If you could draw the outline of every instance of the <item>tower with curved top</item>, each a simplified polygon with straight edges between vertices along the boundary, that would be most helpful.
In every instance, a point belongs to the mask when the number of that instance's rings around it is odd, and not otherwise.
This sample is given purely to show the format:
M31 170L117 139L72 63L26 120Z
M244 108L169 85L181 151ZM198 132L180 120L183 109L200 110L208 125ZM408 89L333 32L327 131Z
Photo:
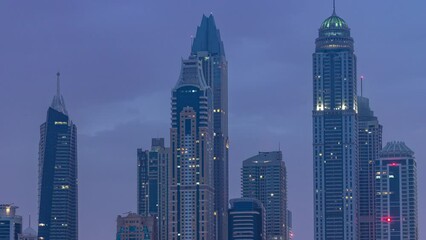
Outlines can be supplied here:
M418 213L417 190L417 166L413 151L403 142L395 141L387 143L380 153L380 156L375 165L375 187L376 191L375 208L376 213L375 218L375 239L392 240L419 240L418 227Z
M354 53L354 41L350 34L350 29L347 23L333 11L332 15L323 22L320 27L313 59L313 144L314 188L315 240L358 240L358 132L356 68L356 57Z
M197 57L190 57L190 59L182 61L181 73L178 81L172 92L172 122L170 131L171 151L171 159L169 163L169 217L168 232L170 240L187 240L198 239L215 240L214 221L214 187L213 164L213 95L211 89L204 79L202 63Z

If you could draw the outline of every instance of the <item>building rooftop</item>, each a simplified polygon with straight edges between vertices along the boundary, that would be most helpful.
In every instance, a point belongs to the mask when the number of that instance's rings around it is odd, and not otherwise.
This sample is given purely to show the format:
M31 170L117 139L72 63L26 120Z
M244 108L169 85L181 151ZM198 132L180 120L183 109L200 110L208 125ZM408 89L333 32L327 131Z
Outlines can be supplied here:
M393 142L388 142L385 147L384 147L380 153L380 157L382 158L386 158L391 157L391 158L396 157L409 157L409 158L413 157L414 153L409 147L407 147L405 143L401 141L391 141Z

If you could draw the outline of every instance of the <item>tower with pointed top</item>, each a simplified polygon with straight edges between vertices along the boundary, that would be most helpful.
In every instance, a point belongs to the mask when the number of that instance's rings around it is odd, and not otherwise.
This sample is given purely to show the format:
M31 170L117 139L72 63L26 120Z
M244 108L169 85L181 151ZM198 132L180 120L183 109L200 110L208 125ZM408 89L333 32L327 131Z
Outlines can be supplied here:
M218 240L226 240L227 236L228 192L228 153L229 149L228 126L228 64L225 56L224 45L221 39L220 32L216 26L213 15L207 16L203 15L201 24L197 29L196 37L194 38L191 51L191 57L199 59L202 65L202 71L206 84L212 89L213 95L214 149L213 156L215 198L214 202L215 210L215 218L217 237Z
M213 161L213 95L212 90L205 80L201 61L195 57L191 57L187 60L183 60L179 79L172 91L172 123L170 131L171 151L171 160L169 164L169 220L168 239L173 240L200 239L209 240L215 240L214 221L214 194Z
M47 112L47 117L46 122L41 125L40 130L39 157L39 212L38 239L49 240L78 240L78 205L77 164L77 129L75 124L70 120L63 97L60 92L59 83L59 72L57 78L57 92L53 99L52 103Z
M333 8L333 14L323 22L319 30L319 36L316 40L316 48L313 57L313 149L314 175L314 202L315 240L358 240L358 199L359 194L358 183L358 110L357 103L356 58L354 51L354 42L350 34L350 29L345 21L337 15Z

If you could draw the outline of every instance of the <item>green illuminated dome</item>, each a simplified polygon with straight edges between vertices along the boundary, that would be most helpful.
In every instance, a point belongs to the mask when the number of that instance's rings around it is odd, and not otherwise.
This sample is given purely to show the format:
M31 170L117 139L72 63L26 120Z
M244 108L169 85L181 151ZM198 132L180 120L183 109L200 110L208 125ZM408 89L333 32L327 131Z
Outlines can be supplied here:
M333 14L333 15L328 18L322 23L321 28L322 29L349 29L349 28L346 22L341 18L334 13Z

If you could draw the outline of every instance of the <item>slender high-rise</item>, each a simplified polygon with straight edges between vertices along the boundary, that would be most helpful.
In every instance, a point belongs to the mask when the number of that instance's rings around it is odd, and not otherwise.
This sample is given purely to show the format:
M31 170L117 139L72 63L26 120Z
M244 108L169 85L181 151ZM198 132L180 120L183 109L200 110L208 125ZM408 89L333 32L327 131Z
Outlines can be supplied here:
M356 57L354 53L354 41L350 34L350 29L346 22L333 11L332 15L323 22L319 30L319 36L316 40L316 49L313 55L313 143L314 181L314 227L316 240L358 240L358 135L356 61Z
M169 240L215 240L214 221L213 142L213 97L212 90L205 81L203 73L202 62L196 57L190 57L190 59L182 61L180 77L172 92L172 123L170 131L171 151L171 160L169 164L169 204L168 208L169 216Z
M375 203L376 219L376 230L374 239L387 240L419 240L418 229L418 213L417 190L417 166L413 151L403 142L388 142L380 153L380 158L376 160L375 169L376 173L375 175L376 199Z
M374 207L376 193L374 184L375 180L375 162L379 157L379 153L382 148L382 127L370 107L369 103L369 99L362 96L358 96L359 122L359 131L358 135L359 149L359 196L360 200L359 211L359 220L360 230L359 234L360 240L366 240L375 239L375 205Z
M158 221L158 235L159 240L167 240L167 229L168 221L167 223L168 179L168 172L167 167L169 159L169 148L165 147L164 142L164 138L153 138L151 148L150 150L137 149L137 169L138 180L137 185L138 189L137 194L137 204L138 214L142 216L155 216Z
M40 130L39 159L39 213L38 238L45 240L78 240L78 223L77 156L77 130L76 126L70 119L66 109L64 100L60 92L59 83L59 72L57 75L57 92L53 99L53 101L47 112L47 117L46 122L41 125Z
M266 227L265 231L267 240L288 240L289 236L288 231L288 219L287 215L288 211L287 204L287 176L285 163L282 158L282 151L275 151L273 152L259 152L259 154L247 159L243 161L242 174L242 198L253 198L259 200L264 206L266 214Z
M203 74L207 85L212 89L213 95L214 140L214 176L215 198L214 202L215 206L215 217L217 237L218 240L227 240L227 234L228 190L228 152L229 148L228 131L228 64L225 55L224 46L220 36L220 33L216 26L213 15L207 16L203 16L201 24L197 29L197 32L192 45L191 56L196 57L201 61Z

